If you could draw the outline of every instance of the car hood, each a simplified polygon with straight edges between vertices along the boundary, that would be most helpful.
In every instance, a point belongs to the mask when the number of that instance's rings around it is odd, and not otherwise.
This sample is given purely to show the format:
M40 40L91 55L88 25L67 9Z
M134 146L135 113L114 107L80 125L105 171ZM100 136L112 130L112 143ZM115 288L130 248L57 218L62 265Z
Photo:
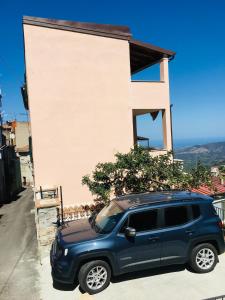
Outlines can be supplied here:
M60 233L60 237L63 241L65 243L77 243L87 241L89 241L97 238L101 235L95 231L91 226L88 219L80 219L82 220L78 220L70 222L69 222L62 226L59 233Z

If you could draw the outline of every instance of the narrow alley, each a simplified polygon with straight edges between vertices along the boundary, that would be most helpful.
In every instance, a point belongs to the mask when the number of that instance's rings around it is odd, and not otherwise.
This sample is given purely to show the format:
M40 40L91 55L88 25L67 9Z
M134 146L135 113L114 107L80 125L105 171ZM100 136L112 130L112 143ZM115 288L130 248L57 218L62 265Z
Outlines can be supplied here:
M40 299L38 291L39 280L38 273L38 263L36 231L34 213L34 209L33 194L31 189L26 189L18 195L18 199L0 208L0 243L1 247L0 264L0 300L13 300L15 299L20 300L38 300Z

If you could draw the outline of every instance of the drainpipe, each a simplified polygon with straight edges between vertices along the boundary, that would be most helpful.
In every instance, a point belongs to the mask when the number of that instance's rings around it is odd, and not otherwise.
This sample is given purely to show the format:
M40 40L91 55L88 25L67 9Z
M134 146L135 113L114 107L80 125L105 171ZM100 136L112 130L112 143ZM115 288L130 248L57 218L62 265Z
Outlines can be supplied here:
M173 135L173 131L172 116L172 110L173 104L170 104L170 112L171 126L171 140L172 152L174 155L174 150Z
M1 88L0 91L0 149L3 145L3 141L2 130L3 123L2 116L2 97Z

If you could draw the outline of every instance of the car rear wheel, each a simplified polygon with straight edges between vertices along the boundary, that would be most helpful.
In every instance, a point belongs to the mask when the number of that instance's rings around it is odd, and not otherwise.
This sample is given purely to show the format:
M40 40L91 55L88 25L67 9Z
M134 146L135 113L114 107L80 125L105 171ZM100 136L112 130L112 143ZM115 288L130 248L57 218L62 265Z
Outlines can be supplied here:
M109 285L111 276L111 270L109 266L105 261L97 260L96 261L92 261L87 263L82 266L79 272L78 278L81 288L86 292L90 294L95 294L100 292L106 288Z
M218 260L217 252L214 246L208 243L204 243L204 244L197 245L192 251L190 259L190 265L195 272L200 273L206 273L212 271L215 267Z

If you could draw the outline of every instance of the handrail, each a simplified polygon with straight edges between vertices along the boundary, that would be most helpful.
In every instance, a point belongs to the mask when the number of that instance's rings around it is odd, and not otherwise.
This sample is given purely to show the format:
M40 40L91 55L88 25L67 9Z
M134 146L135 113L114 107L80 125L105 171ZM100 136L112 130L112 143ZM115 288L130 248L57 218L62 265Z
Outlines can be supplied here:
M218 215L223 222L225 219L225 210L222 208L214 206L215 209Z
M214 200L213 203L214 204L218 203L225 202L225 198L221 198L223 199Z
M225 198L221 198L223 199L220 199L213 201L214 207L218 215L222 221L225 221L225 209L217 206L214 204L223 203L225 202Z

